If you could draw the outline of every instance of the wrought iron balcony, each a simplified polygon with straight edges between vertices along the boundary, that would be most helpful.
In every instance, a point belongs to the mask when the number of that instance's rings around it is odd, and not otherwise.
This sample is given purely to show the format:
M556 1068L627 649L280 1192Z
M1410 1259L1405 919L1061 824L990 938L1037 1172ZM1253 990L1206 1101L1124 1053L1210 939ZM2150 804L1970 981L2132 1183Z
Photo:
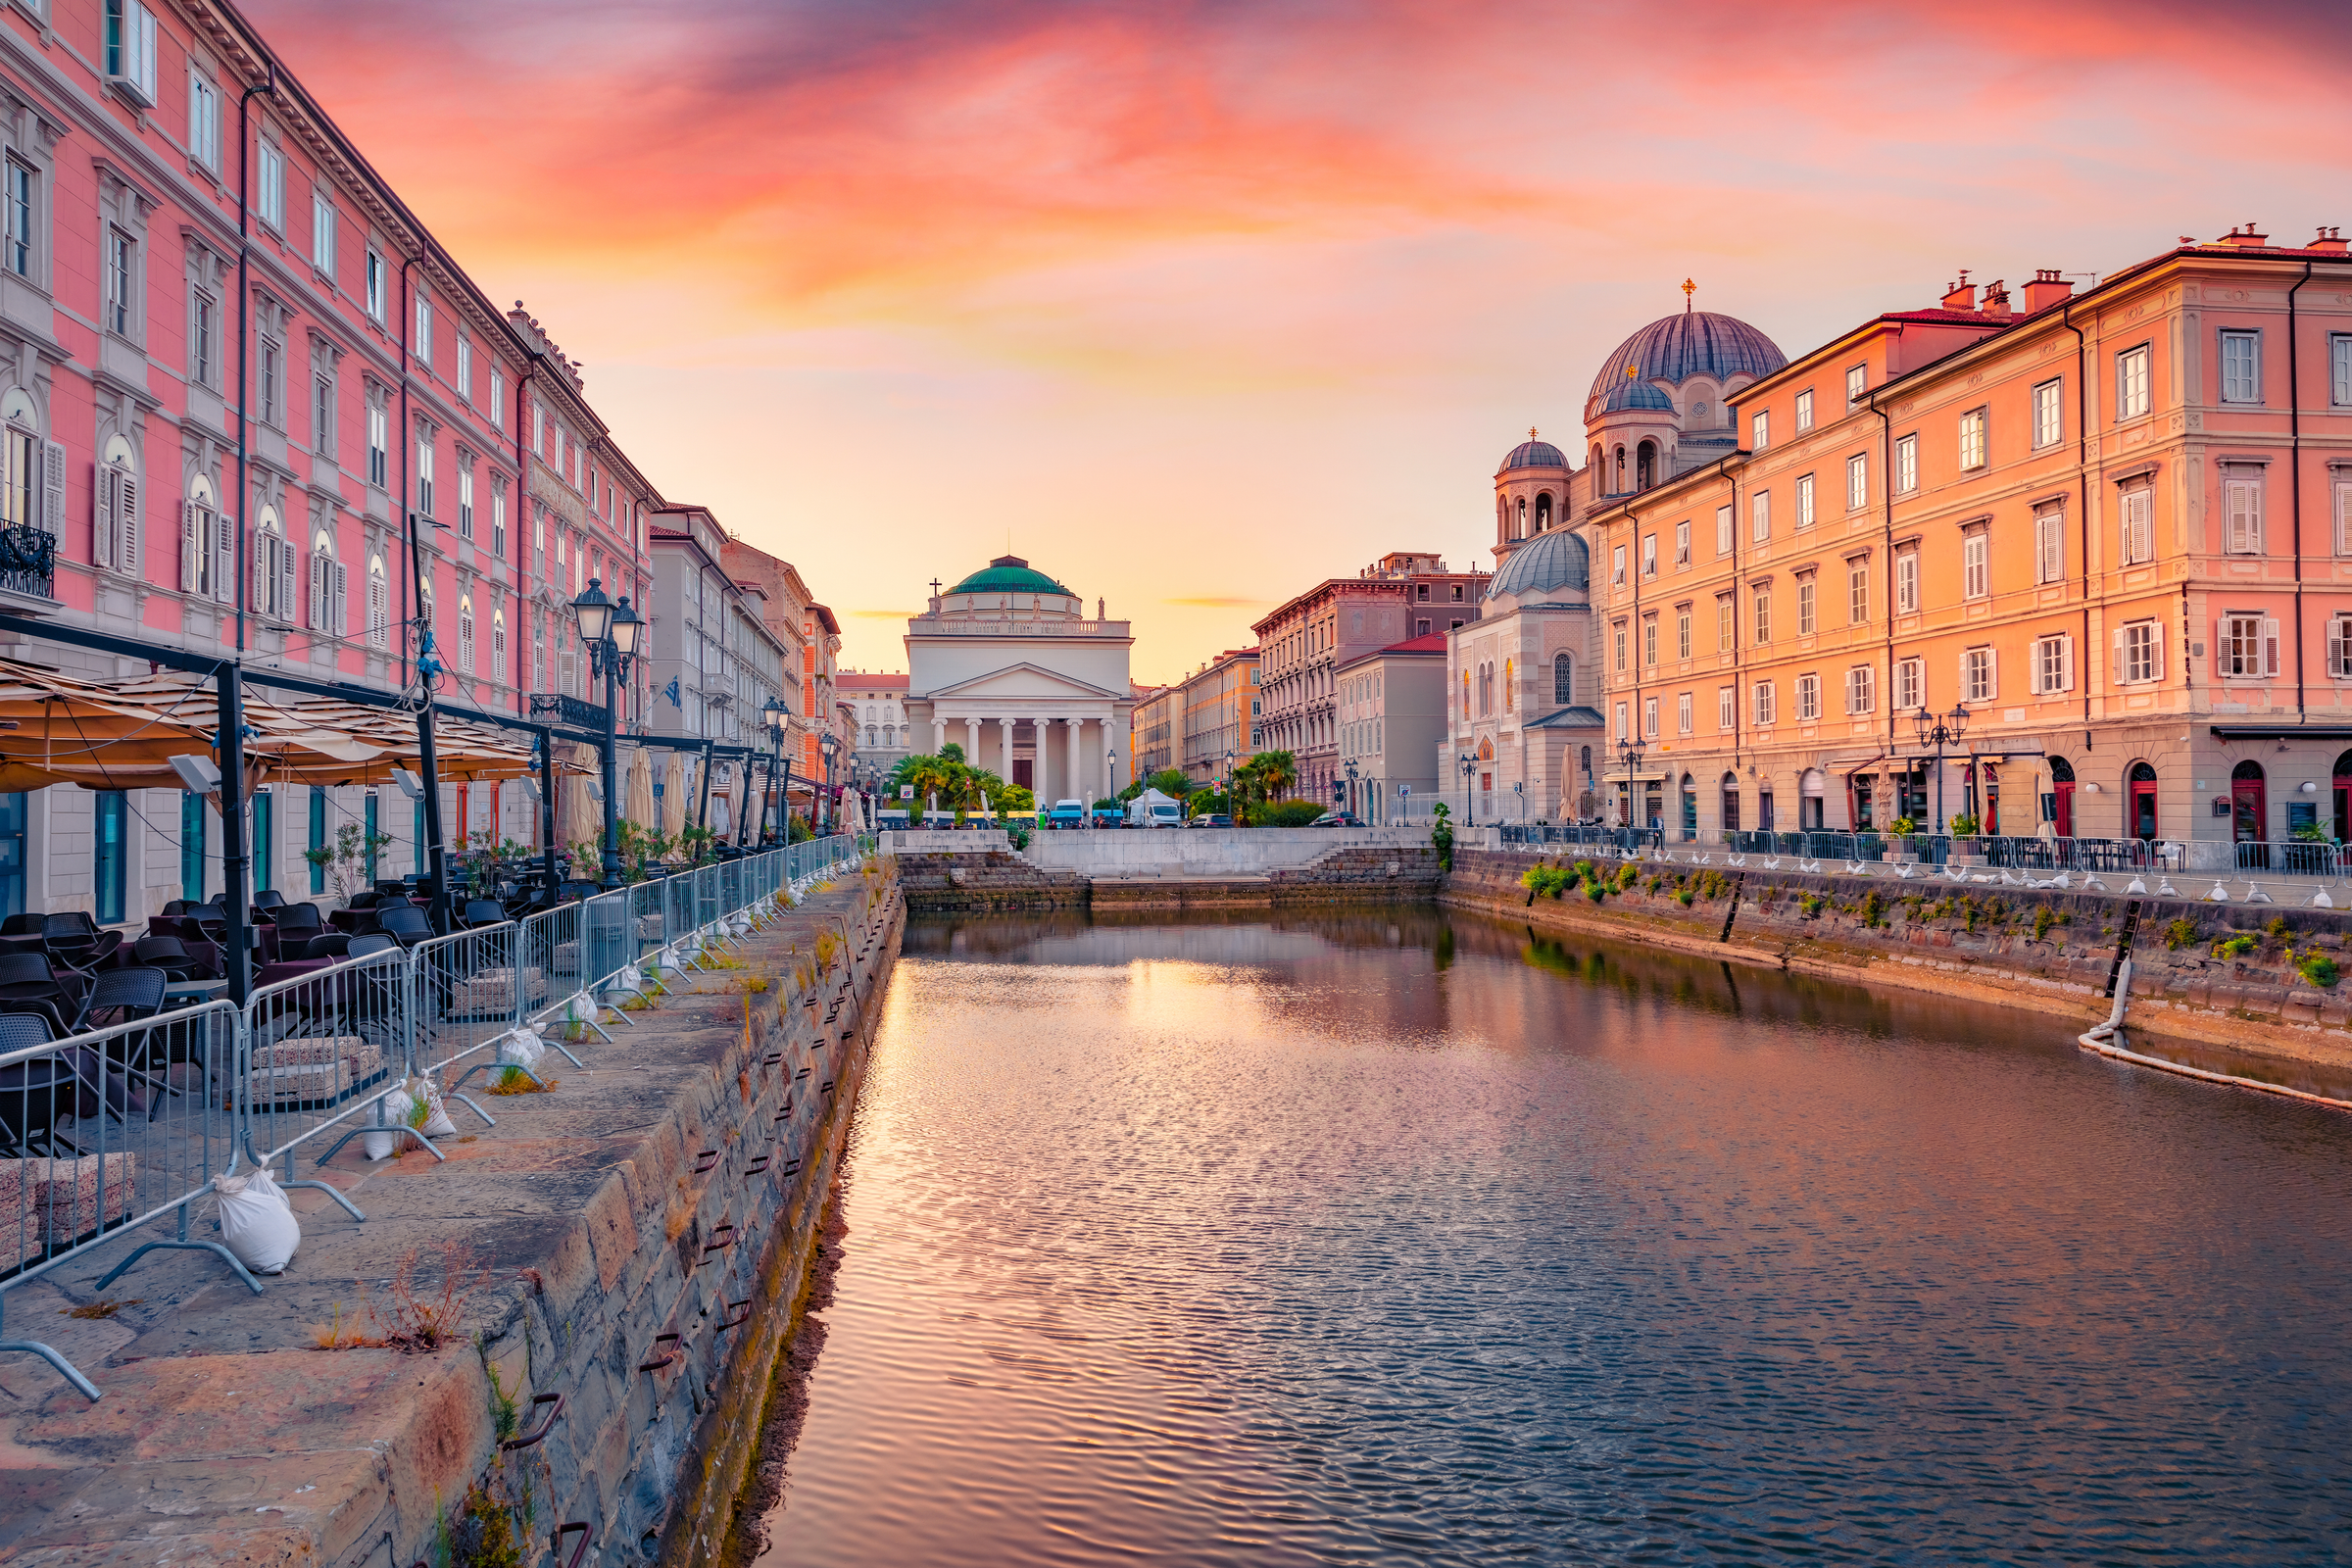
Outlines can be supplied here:
M56 546L55 536L45 531L29 527L0 528L0 588L44 598L54 598L53 588Z
M551 719L564 724L602 733L608 722L608 711L606 708L566 694L535 693L530 695L529 715L536 719Z

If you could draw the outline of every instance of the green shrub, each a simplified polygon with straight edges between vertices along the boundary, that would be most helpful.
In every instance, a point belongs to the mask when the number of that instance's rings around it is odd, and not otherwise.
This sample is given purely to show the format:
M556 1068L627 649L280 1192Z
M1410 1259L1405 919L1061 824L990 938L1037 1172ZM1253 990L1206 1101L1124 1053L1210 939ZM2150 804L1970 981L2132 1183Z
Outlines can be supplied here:
M2055 922L2053 910L2044 904L2036 909L2034 926L2034 936L2036 941L2044 940L2049 929Z
M1586 894L1590 901L1597 905L1605 899L1608 889L1602 881L1595 879L1586 883Z
M2252 952L2258 945L2258 939L2250 934L2239 934L2222 940L2214 944L2212 951L2216 956L2228 959L2234 959Z
M2306 953L2296 964L2297 970L2309 983L2321 988L2333 988L2340 978L2340 968L2332 957L2319 953Z
M1690 906L1693 901L1693 890L1685 887L1674 895L1675 899L1686 908Z
M1876 927L1884 923L1886 904L1882 894L1874 888L1864 899L1858 910L1865 927Z
M2190 918L2180 917L2171 921L2165 929L2166 945L2168 950L2177 951L2189 945L2195 940L2197 935L2195 923Z

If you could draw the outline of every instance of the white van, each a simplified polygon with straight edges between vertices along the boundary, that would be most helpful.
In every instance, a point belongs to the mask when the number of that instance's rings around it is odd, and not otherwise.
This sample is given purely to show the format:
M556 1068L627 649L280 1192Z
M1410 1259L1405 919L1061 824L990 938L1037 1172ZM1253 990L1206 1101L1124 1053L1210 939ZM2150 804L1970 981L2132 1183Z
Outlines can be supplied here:
M1148 788L1131 803L1128 808L1127 823L1129 827L1152 828L1180 828L1183 824L1183 812L1181 803L1159 791Z

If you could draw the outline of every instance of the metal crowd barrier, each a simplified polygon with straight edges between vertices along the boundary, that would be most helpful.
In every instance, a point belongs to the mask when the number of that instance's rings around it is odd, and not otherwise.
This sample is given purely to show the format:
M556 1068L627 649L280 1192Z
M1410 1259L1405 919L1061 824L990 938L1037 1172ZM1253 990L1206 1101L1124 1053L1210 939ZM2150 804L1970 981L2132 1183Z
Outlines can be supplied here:
M318 1187L359 1221L367 1216L329 1183L296 1179L295 1152L316 1145L316 1167L353 1138L390 1129L385 1098L421 1074L438 1079L444 1097L493 1120L458 1089L474 1070L502 1071L497 1052L517 1030L565 1012L596 1028L603 1000L637 967L735 940L783 901L872 848L846 834L680 872L532 915L334 963L256 990L242 1010L225 1001L0 1052L0 1136L20 1156L0 1159L0 1326L9 1291L99 1247L139 1232L139 1245L98 1282L103 1290L153 1250L213 1250L257 1294L264 1289L220 1243L189 1238L189 1209L219 1176L283 1161L283 1186ZM98 1389L49 1345L0 1339L0 1349L41 1356L93 1401ZM796 1087L790 1115L813 1116L818 1096ZM36 1014L0 1014L0 1044L12 1027L38 1027ZM152 1234L152 1221L174 1218L171 1236Z

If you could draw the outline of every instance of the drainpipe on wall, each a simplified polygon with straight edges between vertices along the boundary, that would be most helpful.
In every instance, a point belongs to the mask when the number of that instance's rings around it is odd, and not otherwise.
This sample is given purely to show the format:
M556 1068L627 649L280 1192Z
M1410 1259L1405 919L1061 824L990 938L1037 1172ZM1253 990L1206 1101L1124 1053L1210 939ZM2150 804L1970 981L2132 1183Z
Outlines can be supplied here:
M258 94L276 95L275 60L265 58L265 81L242 91L239 103L240 167L238 204L238 287L237 488L234 509L235 649L240 656L245 649L248 586L247 514L248 510L250 307L249 260L250 240L249 170L252 141L249 121L250 101Z
M2301 277L2287 292L2290 437L2290 506L2294 564L2293 613L2297 709L2298 724L2306 722L2306 660L2304 644L2304 572L2302 531L2297 312L2296 295L2311 278L2314 263L2307 258Z

